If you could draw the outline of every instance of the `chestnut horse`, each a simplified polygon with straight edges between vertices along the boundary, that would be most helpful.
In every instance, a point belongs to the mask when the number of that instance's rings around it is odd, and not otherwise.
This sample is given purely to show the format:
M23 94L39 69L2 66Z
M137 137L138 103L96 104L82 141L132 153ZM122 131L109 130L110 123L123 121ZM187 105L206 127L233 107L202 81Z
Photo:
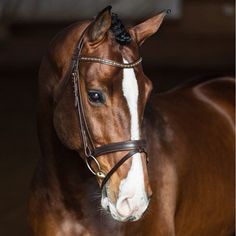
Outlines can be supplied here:
M29 206L31 223L34 235L41 236L111 235L190 236L229 236L234 234L234 81L227 77L203 81L196 81L164 93L150 95L152 84L143 71L139 54L139 46L160 27L166 12L161 13L135 26L126 29L116 15L112 15L108 6L94 20L77 23L66 29L53 40L40 68L39 79L38 130L42 153L32 182ZM147 166L145 151L150 160ZM96 155L98 149L104 151ZM142 140L146 138L146 147ZM94 145L92 150L89 141ZM101 212L99 200L103 208Z

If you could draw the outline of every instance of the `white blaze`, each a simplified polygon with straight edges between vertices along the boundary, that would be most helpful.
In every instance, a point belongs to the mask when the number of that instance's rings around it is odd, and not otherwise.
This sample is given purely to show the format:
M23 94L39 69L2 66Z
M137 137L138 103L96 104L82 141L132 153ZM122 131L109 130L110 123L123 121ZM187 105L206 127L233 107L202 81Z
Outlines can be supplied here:
M127 101L131 119L130 122L130 128L131 140L136 140L140 139L139 129L138 110L138 95L139 97L138 85L136 77L133 68L126 68L124 69L123 70L123 78L122 85L123 93ZM137 154L136 153L132 158L132 163L131 168L126 179L126 181L130 182L130 184L144 188L144 177L141 156L138 152ZM123 59L124 63L129 63L124 59Z
M119 206L119 200L123 198L125 195L129 196L133 196L130 204L134 204L136 208L140 210L134 215L139 216L147 206L147 199L145 191L144 180L144 176L141 155L138 153L132 157L132 162L131 167L126 178L127 179L122 180L120 184L120 190L118 199L117 204L117 211ZM131 140L136 140L140 139L139 129L138 108L138 101L139 93L137 80L133 68L124 68L123 71L123 76L122 87L124 96L126 99L130 114L130 128ZM129 63L124 59L123 59L124 63Z
M138 112L138 96L139 94L137 81L135 76L134 69L132 68L127 68L123 69L123 78L122 85L123 93L127 101L128 106L130 113L131 119L130 126L131 124L130 130L131 136L131 140L136 140L140 138L139 131ZM128 63L124 58L124 63Z
M135 218L135 220L139 219L148 206L148 202L147 196L145 190L143 169L141 157L140 152L131 157L132 160L131 167L125 179L121 180L119 188L119 195L116 204L110 202L107 197L103 196L101 203L104 209L106 209L109 207L111 213L114 218L121 221L125 221L130 216ZM136 140L140 139L139 129L138 108L138 101L139 93L137 80L133 68L124 68L123 71L123 75L122 86L123 94L126 99L130 115L130 140ZM124 59L123 59L124 63L129 63Z

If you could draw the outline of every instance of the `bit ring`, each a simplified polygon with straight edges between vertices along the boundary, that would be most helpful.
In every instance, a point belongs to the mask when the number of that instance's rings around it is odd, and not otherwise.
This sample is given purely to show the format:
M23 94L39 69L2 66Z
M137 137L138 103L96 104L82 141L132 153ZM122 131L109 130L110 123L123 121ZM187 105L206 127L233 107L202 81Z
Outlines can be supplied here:
M89 156L85 158L85 161L87 166L91 173L95 175L100 178L105 178L105 175L102 171L100 165L98 161L93 155L89 155ZM90 158L94 161L96 165L98 170L97 171L97 172L94 170L90 164L88 159Z

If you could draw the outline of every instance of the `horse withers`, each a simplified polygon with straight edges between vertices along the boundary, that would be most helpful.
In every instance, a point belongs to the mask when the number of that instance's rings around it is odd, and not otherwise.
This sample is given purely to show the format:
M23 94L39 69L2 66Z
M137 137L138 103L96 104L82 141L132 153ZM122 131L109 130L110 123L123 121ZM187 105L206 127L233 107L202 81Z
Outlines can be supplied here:
M234 81L229 78L220 78L203 82L191 83L168 92L150 95L152 88L152 83L144 74L138 49L146 39L157 32L166 14L162 12L138 25L126 29L117 16L111 13L108 6L94 20L76 23L60 33L52 42L42 62L39 75L38 131L42 155L38 163L32 183L29 206L31 223L34 235L46 236L61 235L69 236L82 235L198 235L232 235L234 231Z

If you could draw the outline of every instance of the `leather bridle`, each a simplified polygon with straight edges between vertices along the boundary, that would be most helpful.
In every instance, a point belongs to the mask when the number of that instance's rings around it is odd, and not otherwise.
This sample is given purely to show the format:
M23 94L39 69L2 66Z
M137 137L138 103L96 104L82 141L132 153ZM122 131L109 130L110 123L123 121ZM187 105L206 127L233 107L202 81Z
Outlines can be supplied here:
M81 87L79 69L79 62L95 63L99 63L123 69L124 68L132 68L141 63L142 59L141 57L137 60L128 64L126 64L107 59L99 58L95 57L81 56L83 45L84 36L89 26L87 26L82 35L76 48L76 52L74 54L73 61L71 69L71 75L73 80L75 101L75 106L77 110L82 141L85 159L88 169L95 175L99 178L102 179L101 188L103 188L109 179L118 168L127 160L137 153L145 153L146 158L147 160L147 155L145 150L146 144L145 140L130 140L121 142L117 142L104 145L99 147L95 147L89 128L87 122L85 115L81 92ZM101 167L99 161L98 163L97 157L107 154L117 152L124 152L124 151L128 152L122 159L118 161L112 169L106 174L104 172ZM96 164L96 170L91 167L91 160Z

